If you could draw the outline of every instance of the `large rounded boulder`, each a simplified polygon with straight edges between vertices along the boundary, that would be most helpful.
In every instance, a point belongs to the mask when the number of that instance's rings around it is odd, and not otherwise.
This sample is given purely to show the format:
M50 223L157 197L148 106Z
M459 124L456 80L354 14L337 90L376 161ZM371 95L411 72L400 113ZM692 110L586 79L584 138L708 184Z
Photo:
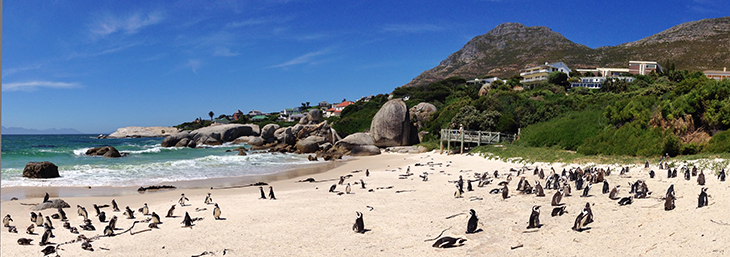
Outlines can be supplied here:
M50 162L47 161L43 162L31 162L27 163L23 171L23 177L32 178L55 178L60 177L57 166Z
M261 136L263 139L268 141L270 138L274 137L275 132L281 127L277 124L268 124L264 126L261 131Z
M103 146L105 147L100 147L92 148L86 151L85 155L96 156L101 156L111 158L116 158L124 156L115 148L111 146Z
M415 126L419 129L423 127L425 122L429 121L430 115L437 111L437 107L430 103L422 102L417 105L409 109L409 114L412 120L414 120Z
M411 126L409 114L406 104L400 99L394 99L385 103L375 115L371 124L370 133L376 146L380 147L401 146L410 145L411 139Z
M319 145L323 143L327 142L327 139L323 137L315 136L310 136L306 138L301 140L300 140L296 143L296 147L299 152L304 154L309 153L313 153L319 150Z
M374 141L370 134L361 132L360 133L356 133L349 135L343 139L336 142L335 145L336 148L340 148L347 151L352 150L354 147L364 145L374 145Z

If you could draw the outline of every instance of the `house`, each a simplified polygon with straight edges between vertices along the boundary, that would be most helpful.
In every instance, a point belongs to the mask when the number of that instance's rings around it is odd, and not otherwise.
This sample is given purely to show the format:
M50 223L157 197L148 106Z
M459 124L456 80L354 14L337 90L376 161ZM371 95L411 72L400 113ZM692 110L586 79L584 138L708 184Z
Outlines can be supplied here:
M621 75L629 73L629 69L627 68L603 68L597 67L599 68L589 69L575 69L582 74L589 72L593 73L595 76L604 77L621 76Z
M242 111L241 110L237 110L232 116L233 120L239 120L243 115Z
M365 96L360 98L357 100L355 101L358 102L362 102L360 101L367 102L373 99L374 97L374 95L368 95L370 96Z
M246 115L251 116L256 116L263 115L265 114L257 110L253 110L251 111Z
M709 70L702 72L704 73L706 77L720 81L724 79L730 79L730 72L727 71L726 66L725 68L724 66L723 71L717 71Z
M562 62L550 63L549 65L547 62L543 65L533 66L520 70L520 76L524 78L520 82L523 84L534 84L539 83L546 82L548 74L555 71L559 71L568 74L572 71L569 67Z
M581 77L579 82L570 82L571 88L580 87L585 87L591 89L600 89L604 82L610 79L615 81L620 80L628 82L632 82L636 79L633 77L622 77L618 76L610 77L605 77L600 76L596 77Z
M252 119L250 120L255 121L261 121L267 118L265 115L257 115L250 118Z
M663 72L663 68L657 62L653 61L629 61L629 73L637 75L647 75L651 73L652 71Z
M333 105L332 108L328 109L324 114L325 117L338 116L340 116L341 113L344 108L352 104L354 104L354 102L349 101L346 101L336 104Z
M475 78L474 80L470 80L466 81L466 85L468 86L472 86L472 85L481 87L481 86L493 83L493 82L498 81L507 82L496 77L492 77L492 78L483 79Z
M295 121L299 121L303 116L304 118L305 114L299 113L295 114L293 114L289 116L286 120L286 121L290 122Z

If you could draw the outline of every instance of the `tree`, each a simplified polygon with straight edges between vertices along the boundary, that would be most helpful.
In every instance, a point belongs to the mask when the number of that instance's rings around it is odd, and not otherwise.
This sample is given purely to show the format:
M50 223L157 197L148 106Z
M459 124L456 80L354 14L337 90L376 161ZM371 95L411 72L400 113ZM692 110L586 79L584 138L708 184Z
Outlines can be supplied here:
M562 72L556 71L554 71L548 74L548 83L561 86L567 89L568 89L569 85L571 85L567 82L568 78L568 75Z
M595 77L595 74L589 71L583 74L585 75L583 76L588 77Z
M211 119L212 122L214 114L214 113L215 112L211 111L210 110L209 115Z

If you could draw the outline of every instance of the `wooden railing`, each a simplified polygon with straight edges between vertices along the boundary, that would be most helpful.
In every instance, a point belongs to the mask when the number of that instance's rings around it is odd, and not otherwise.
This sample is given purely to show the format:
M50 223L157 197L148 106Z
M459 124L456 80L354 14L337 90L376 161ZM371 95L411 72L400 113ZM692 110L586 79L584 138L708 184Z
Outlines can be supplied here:
M501 142L507 141L511 142L517 139L517 134L511 134L486 131L474 131L466 130L464 131L452 129L442 129L440 132L440 140L441 150L443 150L443 142L447 141L447 150L450 150L450 146L451 142L459 142L461 145L461 152L463 152L464 143L476 143L477 145L486 144L497 144Z

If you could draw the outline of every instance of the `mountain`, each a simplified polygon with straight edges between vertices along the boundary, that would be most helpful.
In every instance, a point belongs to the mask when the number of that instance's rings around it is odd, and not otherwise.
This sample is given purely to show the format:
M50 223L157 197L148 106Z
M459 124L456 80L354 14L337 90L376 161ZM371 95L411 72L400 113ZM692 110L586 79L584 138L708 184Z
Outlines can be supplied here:
M730 16L684 23L638 41L612 46L593 49L573 42L546 27L539 26L527 27L518 23L502 23L487 33L473 38L460 50L450 55L437 66L421 74L404 86L419 86L450 77L457 76L469 79L477 77L487 77L496 76L504 78L513 76L526 66L540 64L546 62L564 62L571 68L614 67L628 68L628 60L639 60L656 61L664 65L674 63L677 69L699 70L718 69L727 66L730 59Z
M30 129L18 127L7 127L1 126L2 134L6 135L17 134L23 134L27 135L32 134L38 135L43 134L84 134L76 129L68 128L56 129L54 128L41 130L35 129Z

